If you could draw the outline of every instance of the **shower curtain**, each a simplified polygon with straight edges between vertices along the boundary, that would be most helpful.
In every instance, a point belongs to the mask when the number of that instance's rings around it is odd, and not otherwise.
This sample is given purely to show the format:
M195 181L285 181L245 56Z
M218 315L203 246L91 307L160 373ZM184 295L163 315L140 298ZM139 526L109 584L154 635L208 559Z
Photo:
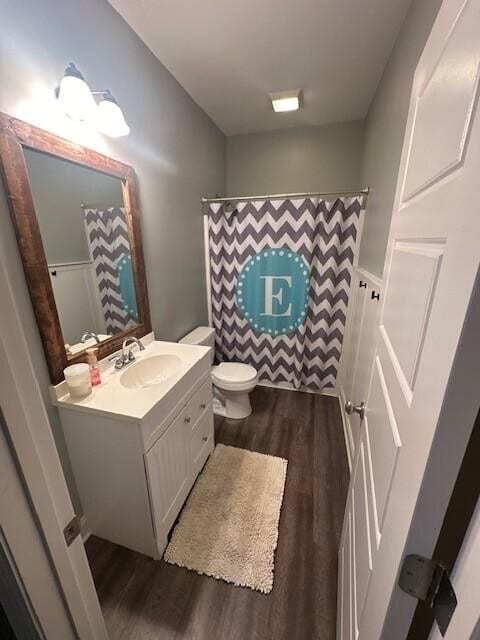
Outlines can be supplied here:
M138 315L127 223L123 207L115 206L98 208L85 205L84 210L87 238L93 261L107 333L114 334L124 331L138 324Z
M219 362L238 361L255 366L262 380L277 384L284 383L314 391L335 386L344 333L354 257L358 235L361 201L356 197L327 200L309 197L278 200L254 200L231 203L205 203L208 219L212 309L213 324L216 331L216 357Z

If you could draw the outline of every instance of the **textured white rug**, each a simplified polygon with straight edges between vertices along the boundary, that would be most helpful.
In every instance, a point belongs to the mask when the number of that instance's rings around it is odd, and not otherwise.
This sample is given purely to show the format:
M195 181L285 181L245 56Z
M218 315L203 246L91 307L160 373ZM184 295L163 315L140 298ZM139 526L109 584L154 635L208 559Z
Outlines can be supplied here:
M287 469L287 460L242 449L218 444L195 485L178 522L164 556L167 562L241 586L268 593L273 589L274 553L277 545L279 521Z

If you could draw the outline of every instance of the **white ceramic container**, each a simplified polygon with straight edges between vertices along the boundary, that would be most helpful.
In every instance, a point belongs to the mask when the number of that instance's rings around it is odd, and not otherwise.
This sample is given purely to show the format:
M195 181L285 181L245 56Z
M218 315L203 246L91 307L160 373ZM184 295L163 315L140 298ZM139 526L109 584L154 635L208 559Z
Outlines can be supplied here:
M92 386L91 384L89 367L87 363L79 363L66 367L64 370L65 381L66 381L70 395L77 398L85 397L91 393Z

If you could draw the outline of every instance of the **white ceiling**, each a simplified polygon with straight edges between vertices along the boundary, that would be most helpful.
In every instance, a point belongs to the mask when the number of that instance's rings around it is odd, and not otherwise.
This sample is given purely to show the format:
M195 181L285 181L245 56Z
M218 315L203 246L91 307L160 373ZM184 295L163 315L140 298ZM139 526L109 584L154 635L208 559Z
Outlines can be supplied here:
M409 4L411 0L109 0L112 4L192 97L227 135L291 127L361 119L365 116ZM274 113L268 98L269 92L299 88L304 92L302 110L290 113Z

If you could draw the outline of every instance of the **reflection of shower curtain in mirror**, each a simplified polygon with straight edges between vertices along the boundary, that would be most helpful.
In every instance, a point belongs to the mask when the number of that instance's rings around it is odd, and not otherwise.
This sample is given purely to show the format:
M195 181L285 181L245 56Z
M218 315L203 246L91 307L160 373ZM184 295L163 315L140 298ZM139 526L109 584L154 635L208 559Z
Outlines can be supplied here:
M109 334L115 334L132 327L138 323L138 315L130 249L127 224L123 207L116 206L99 208L85 205L84 210L87 235L87 239L94 264L102 308L106 323L106 329Z

